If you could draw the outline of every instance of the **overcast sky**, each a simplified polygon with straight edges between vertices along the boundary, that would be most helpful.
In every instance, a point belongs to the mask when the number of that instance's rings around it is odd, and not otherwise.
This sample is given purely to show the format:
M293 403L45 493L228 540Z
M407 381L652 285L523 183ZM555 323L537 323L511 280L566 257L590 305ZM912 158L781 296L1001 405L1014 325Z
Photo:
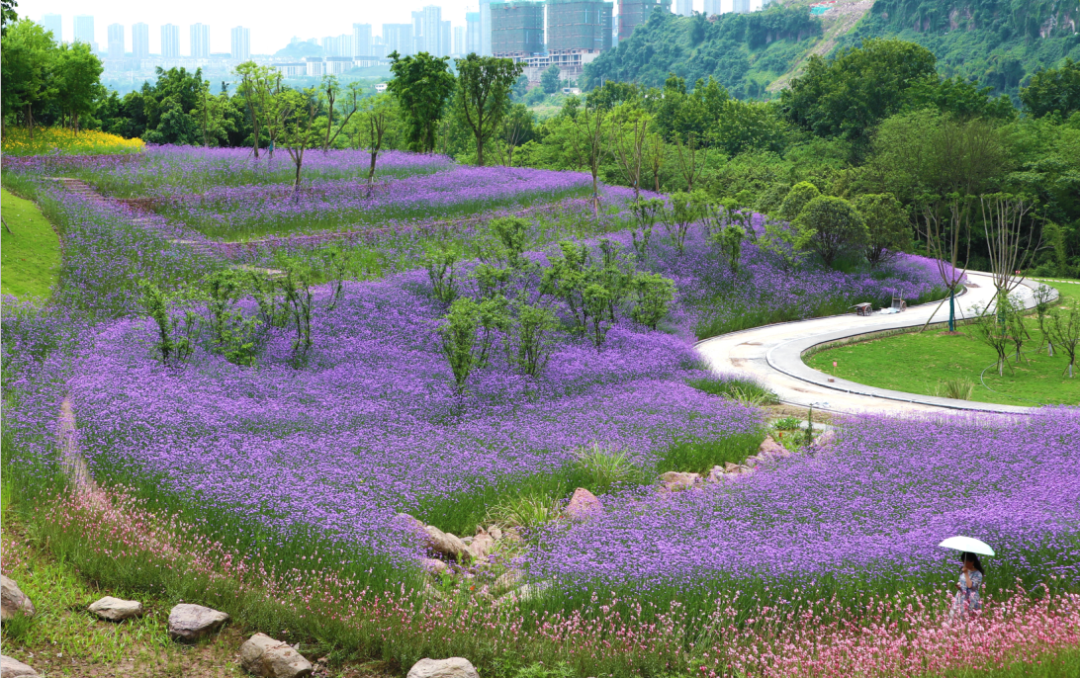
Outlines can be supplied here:
M103 50L107 43L107 26L117 22L125 26L125 46L131 48L131 24L142 22L149 24L151 54L160 52L160 25L171 23L180 26L180 53L189 54L189 25L202 22L210 26L211 52L230 52L230 28L239 25L250 28L251 53L270 54L287 45L293 36L305 39L352 33L352 23L371 23L374 34L379 35L383 23L407 23L411 21L411 12L432 4L443 7L443 20L450 20L453 25L464 25L466 11L475 11L479 0L362 0L358 2L325 1L299 4L248 0L191 0L160 2L121 0L105 0L91 3L86 0L18 0L18 14L39 22L44 14L61 14L63 39L69 42L73 36L73 19L76 14L94 16L96 40ZM694 0L694 9L702 12L704 0ZM724 9L730 8L731 0L724 0Z

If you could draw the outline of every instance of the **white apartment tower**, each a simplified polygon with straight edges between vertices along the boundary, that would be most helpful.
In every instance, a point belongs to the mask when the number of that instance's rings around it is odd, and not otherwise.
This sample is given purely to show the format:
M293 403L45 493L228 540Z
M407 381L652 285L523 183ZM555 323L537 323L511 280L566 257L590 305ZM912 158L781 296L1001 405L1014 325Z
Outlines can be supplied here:
M73 38L74 42L82 42L95 47L94 24L94 18L90 16L83 15L74 17L74 34Z
M693 12L693 0L676 0L676 14L682 16L692 16Z
M59 43L63 41L62 32L62 18L60 14L46 14L42 16L41 24L45 30L51 32L55 41Z
M136 59L145 59L149 57L149 26L145 23L137 23L132 26L132 56Z
M110 59L122 59L125 55L125 33L123 25L117 23L108 26L107 33L108 38L107 45L107 54Z
M161 27L161 56L166 59L177 59L180 57L179 36L179 26L171 24L166 24Z
M231 58L238 60L245 61L250 58L250 33L249 29L241 26L238 26L231 29Z
M209 26L201 23L197 23L190 26L190 57L198 59L204 59L209 58L210 51L209 42Z
M351 56L375 56L372 39L372 28L371 24L353 24L353 48Z

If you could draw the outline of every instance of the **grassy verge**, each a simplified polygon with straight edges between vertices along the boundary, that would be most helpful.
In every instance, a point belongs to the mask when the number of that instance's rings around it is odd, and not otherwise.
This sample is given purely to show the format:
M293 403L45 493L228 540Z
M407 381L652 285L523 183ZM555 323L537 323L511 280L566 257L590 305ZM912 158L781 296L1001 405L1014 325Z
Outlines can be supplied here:
M824 350L805 359L809 366L834 376L867 385L911 393L952 397L959 385L971 386L971 401L1026 406L1048 404L1080 404L1080 380L1062 376L1068 362L1062 352L1049 357L1045 351L1036 352L1042 338L1036 318L1029 316L1025 321L1032 338L1024 348L1027 352L1019 363L1012 359L1000 378L994 369L984 370L996 362L993 350L978 340L971 329L961 325L957 334L949 334L941 329L899 334ZM1080 285L1052 284L1059 292L1066 303L1080 302Z
M58 236L48 221L33 202L14 195L4 188L1 193L3 224L0 246L0 289L5 294L11 294L22 300L47 298L58 280L60 264L60 245Z

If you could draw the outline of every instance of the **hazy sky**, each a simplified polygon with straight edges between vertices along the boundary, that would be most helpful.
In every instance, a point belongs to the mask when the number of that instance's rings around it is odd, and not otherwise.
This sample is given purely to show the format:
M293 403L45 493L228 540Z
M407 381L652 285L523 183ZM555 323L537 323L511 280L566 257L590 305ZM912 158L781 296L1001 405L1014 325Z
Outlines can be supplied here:
M443 7L443 20L450 20L455 25L464 25L466 11L475 11L479 0L361 0L357 2L324 1L301 4L247 0L175 0L154 2L123 0L104 0L92 3L85 0L19 0L18 13L38 22L44 14L61 14L63 39L69 42L73 36L73 16L93 15L97 43L104 50L107 43L107 26L117 22L125 26L125 46L131 48L130 24L142 22L149 24L151 54L160 52L160 25L171 23L180 26L180 53L189 54L189 25L200 22L210 25L211 52L230 52L230 28L240 25L250 28L251 53L268 54L286 46L293 36L304 39L352 33L352 23L371 23L375 35L381 34L382 23L407 23L411 21L411 12L432 4ZM694 0L694 10L703 11L704 0ZM725 10L732 0L724 0Z

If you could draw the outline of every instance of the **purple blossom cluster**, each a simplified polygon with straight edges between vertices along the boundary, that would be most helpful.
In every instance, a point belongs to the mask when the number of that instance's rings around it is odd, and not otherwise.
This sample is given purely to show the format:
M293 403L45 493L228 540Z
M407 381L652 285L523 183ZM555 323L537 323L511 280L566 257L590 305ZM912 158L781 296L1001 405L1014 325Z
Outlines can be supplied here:
M940 577L956 554L936 547L941 540L958 534L974 536L992 544L999 556L986 562L997 586L1011 586L1013 576L1036 582L1080 577L1080 548L1076 528L1080 521L1080 413L1074 408L1047 408L1030 417L987 421L964 415L935 417L918 420L869 416L845 420L837 447L828 453L790 458L740 481L674 495L631 496L609 503L606 511L586 523L551 530L529 560L531 575L570 589L644 592L664 588L693 591L762 586L811 587L840 581L859 588L892 590Z

